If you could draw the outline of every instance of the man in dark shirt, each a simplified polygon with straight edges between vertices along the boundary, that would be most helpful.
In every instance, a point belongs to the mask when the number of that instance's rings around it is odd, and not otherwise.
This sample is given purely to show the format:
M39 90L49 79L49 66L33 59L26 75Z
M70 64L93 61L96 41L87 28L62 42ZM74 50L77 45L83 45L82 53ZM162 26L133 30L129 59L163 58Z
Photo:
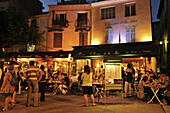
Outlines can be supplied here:
M67 74L64 74L64 79L62 80L62 84L59 85L59 88L63 95L64 93L64 95L67 94L67 90L69 87L70 81L68 77L67 78Z

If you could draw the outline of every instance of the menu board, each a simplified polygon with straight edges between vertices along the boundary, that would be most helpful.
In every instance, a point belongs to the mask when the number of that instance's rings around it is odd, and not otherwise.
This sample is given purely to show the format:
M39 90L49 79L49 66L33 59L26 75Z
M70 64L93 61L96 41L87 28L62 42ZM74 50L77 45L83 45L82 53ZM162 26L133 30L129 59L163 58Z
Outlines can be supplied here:
M108 80L121 79L122 79L121 72L121 63L106 63L105 66L105 79Z

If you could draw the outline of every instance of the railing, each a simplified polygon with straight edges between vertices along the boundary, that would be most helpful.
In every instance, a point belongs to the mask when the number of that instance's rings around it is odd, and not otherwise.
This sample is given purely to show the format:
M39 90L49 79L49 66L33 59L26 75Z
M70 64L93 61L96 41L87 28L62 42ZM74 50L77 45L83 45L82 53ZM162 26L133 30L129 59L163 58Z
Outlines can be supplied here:
M54 20L53 23L53 27L59 26L60 27L68 27L69 23L68 25L68 20Z
M80 20L82 21L78 20L80 21L76 20L75 23L75 27L76 31L81 30L90 30L91 29L91 25L89 20Z

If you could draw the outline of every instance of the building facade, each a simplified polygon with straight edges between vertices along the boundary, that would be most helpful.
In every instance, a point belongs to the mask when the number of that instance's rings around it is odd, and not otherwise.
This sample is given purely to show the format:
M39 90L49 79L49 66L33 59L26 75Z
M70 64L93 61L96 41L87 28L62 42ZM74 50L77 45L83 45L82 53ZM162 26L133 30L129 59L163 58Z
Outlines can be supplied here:
M158 13L158 19L160 19L160 40L162 45L162 49L161 64L162 71L167 73L170 74L170 52L169 54L170 50L170 47L169 42L170 38L169 33L170 35L170 27L169 29L170 23L170 1L166 0L161 0Z
M116 63L120 63L121 67L126 68L127 63L132 63L136 70L140 70L144 73L151 69L156 73L158 67L157 62L160 50L159 49L159 43L152 43L152 36L151 13L151 0L108 0L104 1L95 2L91 3L91 19L92 23L91 38L91 46L74 46L73 54L74 62L74 72L81 72L84 65L90 65L90 66L94 72L99 72L100 68L102 67L106 68L109 62L114 64L110 66L112 67ZM158 49L154 52L154 46ZM119 72L119 78L121 79ZM115 72L117 71L113 69Z
M68 5L50 5L49 8L49 12L48 31L48 38L47 43L48 47L48 51L60 51L58 50L68 51L73 50L72 46L77 46L90 45L91 37L91 9L90 4L79 4L73 5L75 4L72 4Z
M151 15L150 0L106 0L108 1L104 1L96 2L91 4L92 10L92 45L101 44L107 44L124 43L139 42L143 42L152 41L151 17Z

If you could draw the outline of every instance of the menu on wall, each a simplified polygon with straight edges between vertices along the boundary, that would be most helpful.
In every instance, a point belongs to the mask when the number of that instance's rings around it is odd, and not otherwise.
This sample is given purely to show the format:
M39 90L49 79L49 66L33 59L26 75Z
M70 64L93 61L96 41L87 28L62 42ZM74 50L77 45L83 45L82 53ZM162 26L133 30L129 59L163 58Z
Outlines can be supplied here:
M121 63L106 63L105 66L105 78L106 80L110 79L111 80L118 79L122 79L121 70Z

